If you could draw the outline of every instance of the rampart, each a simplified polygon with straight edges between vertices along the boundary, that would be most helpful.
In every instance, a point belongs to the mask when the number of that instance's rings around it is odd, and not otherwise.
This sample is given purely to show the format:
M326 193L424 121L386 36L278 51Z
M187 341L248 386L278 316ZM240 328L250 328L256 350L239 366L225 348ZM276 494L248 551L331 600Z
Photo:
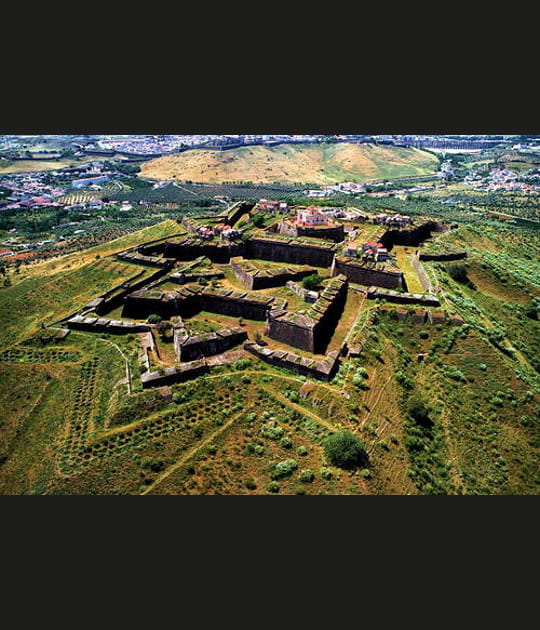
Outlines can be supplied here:
M281 309L272 309L268 316L267 333L270 338L315 354L324 352L332 335L346 300L348 283L345 276L337 276L331 280L320 295L318 300L308 308L292 312Z
M204 357L220 354L233 347L238 345L247 339L247 334L245 330L241 328L232 328L215 332L192 336L185 337L175 335L175 346L178 362L187 362Z
M293 237L304 237L321 239L338 243L344 241L344 228L342 224L337 224L326 227L321 226L315 227L304 227L297 225L294 221L288 220L284 220L279 223L276 233Z
M325 381L331 380L337 368L339 360L339 353L336 351L330 353L320 362L288 352L279 350L272 350L271 348L262 346L254 342L245 342L244 349L263 361L280 368L284 368L292 371L298 374Z
M235 256L242 255L244 251L244 243L227 244L220 242L209 242L193 237L189 237L176 241L167 241L159 246L158 252L162 252L164 256L184 261L193 260L202 256L209 258L213 262L225 264L229 263L231 256ZM155 252L157 250L151 249Z
M301 279L316 272L315 268L305 268L302 270L296 270L285 267L273 269L260 269L250 261L241 257L231 258L230 266L237 279L247 288L251 290L263 289L285 285L287 281Z
M434 291L432 284L427 275L423 266L420 261L420 253L418 250L412 257L411 261L414 268L417 273L420 282L424 290L429 293L433 293Z
M143 287L161 278L168 272L169 268L161 268L152 274L141 279L134 283L126 283L92 301L88 306L91 306L99 316L115 309L122 305L129 294L137 291Z
M76 315L67 321L67 326L71 329L92 332L98 332L114 334L125 334L150 331L151 327L148 324L131 322L119 320L110 320L105 318L89 317L84 317L80 315Z
M327 268L331 266L337 246L333 243L314 243L302 242L292 239L280 239L260 236L250 239L245 245L245 252L244 257L281 262Z
M166 269L170 269L175 265L175 261L170 259L152 256L147 256L142 254L137 251L133 251L129 252L122 252L116 255L116 259L144 266L157 267Z
M170 274L167 279L171 281L181 285L193 282L197 282L201 278L206 279L204 280L221 279L225 277L224 272L217 270L212 271L202 271L198 273L186 273L182 272L174 273Z
M420 261L434 261L447 262L461 260L467 258L468 254L466 251L460 251L458 252L451 252L444 254L434 254L420 253L419 258Z
M146 372L141 375L141 380L143 388L147 388L172 384L186 381L202 375L209 371L208 366L204 360L197 360L174 367L167 368L161 371L150 372Z
M185 286L175 291L169 292L162 292L158 290L134 292L126 297L122 316L142 319L152 314L156 314L168 319L176 315L183 317L190 317L201 311L206 311L235 317L239 317L259 321L266 321L268 312L273 308L284 308L287 303L283 299L223 289L215 289L211 287Z
M440 302L436 296L432 294L421 294L401 293L396 291L381 289L374 287L370 287L367 292L367 299L375 299L379 298L391 302L406 304L420 304L430 306L440 306Z
M336 276L339 274L345 275L351 282L367 286L373 286L391 289L404 288L405 284L403 274L399 272L384 271L369 267L344 257L336 257L332 269L332 275Z
M227 224L233 227L243 215L251 212L256 204L251 202L244 202L227 215Z
M389 250L395 245L412 246L417 246L429 239L434 232L438 233L448 231L450 228L440 221L428 221L425 223L411 229L389 229L380 239L382 244Z

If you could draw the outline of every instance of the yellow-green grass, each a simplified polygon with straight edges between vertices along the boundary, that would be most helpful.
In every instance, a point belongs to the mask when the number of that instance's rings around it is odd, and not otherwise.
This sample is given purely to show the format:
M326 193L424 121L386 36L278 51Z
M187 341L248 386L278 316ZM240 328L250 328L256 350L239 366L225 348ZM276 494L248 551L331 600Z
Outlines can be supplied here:
M35 332L41 323L47 324L66 316L79 309L95 297L132 278L142 271L148 274L150 269L104 258L109 255L138 243L172 234L179 230L175 221L167 221L162 223L99 246L44 262L30 265L19 274L12 274L13 286L3 289L0 293L0 311L1 335L4 344L10 344Z
M0 160L0 175L27 173L33 173L37 172L58 170L98 160L97 156L87 156L80 158L68 158L57 160L25 160L9 161L4 165L2 160Z
M392 250L392 255L395 256L397 265L404 275L406 280L407 288L410 293L425 293L425 290L420 282L416 271L412 264L412 257L417 249L413 247L399 246L395 246Z
M379 179L430 174L437 170L440 160L432 154L420 150L367 144L338 143L315 145L308 144L294 145L244 147L228 151L209 151L195 150L146 162L142 166L141 176L161 180L165 179L211 183L220 183L236 181L248 181L256 183L280 183L287 184L304 183L326 185L353 180L358 182Z

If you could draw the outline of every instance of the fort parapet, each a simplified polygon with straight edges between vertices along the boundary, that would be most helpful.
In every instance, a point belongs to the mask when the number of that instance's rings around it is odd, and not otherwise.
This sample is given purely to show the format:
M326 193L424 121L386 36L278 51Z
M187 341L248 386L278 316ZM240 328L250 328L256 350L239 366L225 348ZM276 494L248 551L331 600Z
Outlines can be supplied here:
M247 334L244 329L237 327L193 336L175 335L175 346L178 362L187 362L204 357L220 354L233 347L238 345L247 339Z
M244 257L273 261L327 268L331 266L336 250L336 243L320 242L320 243L295 240L296 239L279 238L268 236L258 236L249 240L245 245L246 252Z
M346 276L337 276L330 281L317 299L309 308L298 310L293 312L282 309L272 309L268 316L267 335L271 338L297 348L316 354L324 351L332 335L346 300L348 283Z
M145 318L152 314L156 314L167 319L173 316L190 317L201 311L204 311L259 321L265 321L270 310L274 308L285 308L287 304L285 299L274 297L209 287L197 286L185 286L175 291L165 292L157 290L147 291L143 290L130 294L126 298L122 314L124 317Z
M244 243L239 243L229 244L221 242L208 242L193 236L175 240L169 240L158 244L140 248L140 252L144 254L157 253L161 253L164 257L182 261L187 261L194 260L202 256L208 258L213 262L225 264L230 261L231 256L235 256L242 255L244 250Z
M316 272L315 268L306 267L301 270L297 270L285 267L270 269L261 269L252 262L241 257L236 257L231 259L230 265L237 279L247 288L251 290L256 290L286 285L287 281L301 279Z
M439 221L428 221L421 225L410 229L389 229L380 239L385 248L390 250L394 245L413 246L417 246L431 237L432 233L442 233L450 230L450 227Z
M121 320L110 320L105 318L91 317L85 317L80 315L76 315L67 321L68 328L71 329L92 332L98 332L114 334L125 334L150 331L151 327L147 324L130 322Z
M197 360L174 367L167 368L161 371L146 372L141 375L141 380L143 388L147 388L172 384L186 381L202 375L209 371L208 366L204 360Z
M354 261L348 258L336 256L332 269L332 275L342 274L351 282L367 286L372 286L393 289L404 288L405 284L404 280L403 273L396 271L397 272L379 270Z
M262 346L254 342L245 342L244 349L264 361L274 366L290 370L298 374L325 381L331 380L337 368L340 354L336 351L330 353L320 362L288 352L280 350L276 350Z
M420 294L402 293L395 291L382 289L374 287L370 287L367 292L367 299L375 299L380 298L390 302L393 302L405 304L420 304L428 306L440 306L440 302L436 296L432 294Z
M277 227L277 233L283 235L295 237L304 237L321 239L338 243L343 241L345 237L344 226L335 222L332 226L321 226L307 227L298 225L294 220L286 219L281 221Z
M466 251L460 251L456 252L453 252L437 254L420 253L419 258L420 261L434 261L447 262L461 260L467 258L468 254Z
M142 254L137 251L131 251L127 252L122 252L116 255L116 259L123 261L145 266L155 267L167 269L171 269L174 265L175 261L170 259L153 256L147 256Z

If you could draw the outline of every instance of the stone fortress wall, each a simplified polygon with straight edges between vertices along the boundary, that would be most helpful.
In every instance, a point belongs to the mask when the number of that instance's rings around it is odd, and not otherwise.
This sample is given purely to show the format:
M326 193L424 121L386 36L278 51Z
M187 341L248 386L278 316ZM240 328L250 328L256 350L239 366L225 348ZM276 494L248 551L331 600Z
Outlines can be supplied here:
M231 258L230 266L237 279L247 288L251 290L263 289L281 286L285 285L289 280L297 280L313 274L317 271L315 268L308 268L301 270L296 270L285 267L273 269L260 269L250 261L240 257Z
M316 354L324 352L339 320L342 311L346 300L348 284L347 278L343 275L333 278L328 284L315 302L307 308L293 312L280 309L270 311L268 319L267 332L269 337L291 346Z

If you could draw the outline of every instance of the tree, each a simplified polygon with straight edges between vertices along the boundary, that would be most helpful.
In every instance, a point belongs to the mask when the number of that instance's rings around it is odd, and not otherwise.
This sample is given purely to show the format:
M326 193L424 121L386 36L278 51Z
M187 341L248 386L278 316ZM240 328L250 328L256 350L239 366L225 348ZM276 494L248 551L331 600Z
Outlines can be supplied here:
M424 427L431 427L433 423L429 416L430 411L423 399L422 399L418 395L411 397L408 407L408 412L410 416L414 419L416 423Z
M156 314L152 314L147 318L147 322L150 324L158 324L162 321L162 317Z
M332 465L346 470L355 468L361 466L366 466L368 462L368 457L364 445L357 436L347 431L340 431L330 436L325 442L324 447L325 455Z
M309 290L314 290L320 286L324 278L316 273L306 277L302 281L302 285L304 289Z
M257 214L253 216L252 221L254 226L258 228L262 228L264 225L264 219L263 215L259 214Z
M162 339L166 337L169 330L170 331L172 327L172 323L165 321L160 321L157 325L157 330L159 335Z

